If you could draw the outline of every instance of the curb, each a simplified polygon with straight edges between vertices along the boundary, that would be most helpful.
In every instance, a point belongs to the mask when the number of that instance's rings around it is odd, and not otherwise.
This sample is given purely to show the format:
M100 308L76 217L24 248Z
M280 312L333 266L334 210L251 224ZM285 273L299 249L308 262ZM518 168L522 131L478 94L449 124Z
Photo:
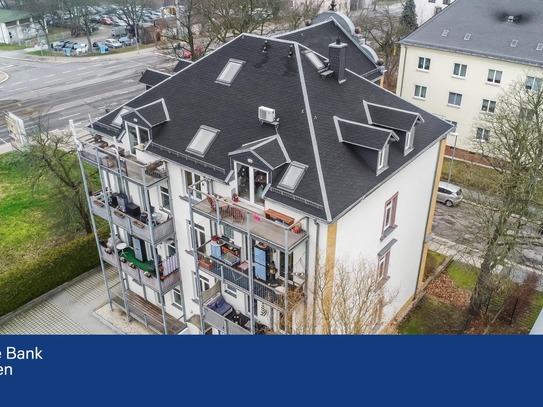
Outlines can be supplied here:
M9 75L6 73L2 71L0 71L0 83L2 83L8 79L9 79Z

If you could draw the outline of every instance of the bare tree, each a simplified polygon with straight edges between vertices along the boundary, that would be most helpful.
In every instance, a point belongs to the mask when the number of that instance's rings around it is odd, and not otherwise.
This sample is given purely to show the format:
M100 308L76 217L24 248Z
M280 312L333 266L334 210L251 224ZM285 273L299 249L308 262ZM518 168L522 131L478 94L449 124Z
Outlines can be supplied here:
M540 238L533 223L541 224L541 209L534 210L534 202L537 196L542 193L541 179L543 175L543 105L542 72L528 73L529 81L519 81L502 91L495 104L485 100L483 107L488 113L479 115L475 123L474 132L477 140L476 145L488 164L492 167L498 179L497 184L493 191L493 200L479 198L483 205L476 211L480 223L476 239L479 243L480 257L480 273L471 300L469 310L472 316L478 316L489 301L495 288L496 276L501 271L510 269L511 263L517 259L525 247L540 243Z
M287 6L282 14L281 20L286 23L289 31L299 28L302 23L307 20L312 20L316 16L317 16L323 5L326 0L306 0L295 2L294 6L289 7Z
M346 257L338 260L333 264L323 265L317 268L313 286L309 291L308 300L303 308L299 307L293 309L294 316L293 332L301 334L315 333L328 334L366 334L373 333L383 322L383 310L391 304L397 294L387 290L385 285L379 280L375 265L362 258L353 260Z
M389 90L393 90L396 84L399 61L399 52L397 43L400 38L407 33L405 29L400 23L400 18L392 14L388 7L379 11L375 14L364 13L357 22L359 26L363 27L367 37L370 37L377 45L377 53L383 60L385 69L384 80L384 84Z
M36 126L31 132L27 133L28 145L16 148L16 153L21 155L23 160L28 164L28 173L34 186L39 184L42 179L47 179L48 183L53 182L56 186L56 191L58 198L58 209L63 215L61 219L66 222L77 223L88 234L92 233L92 228L86 195L90 192L85 189L71 134L67 133L50 132L48 128L48 122L42 114L36 120ZM97 185L94 173L88 180L91 187Z

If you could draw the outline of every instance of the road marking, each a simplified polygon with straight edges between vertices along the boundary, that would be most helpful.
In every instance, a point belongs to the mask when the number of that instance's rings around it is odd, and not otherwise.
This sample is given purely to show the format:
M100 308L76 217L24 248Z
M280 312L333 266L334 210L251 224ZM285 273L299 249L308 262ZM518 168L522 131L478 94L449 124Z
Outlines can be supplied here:
M17 91L27 89L27 87L20 87L22 88L11 89L11 91Z
M23 83L22 81L20 82L13 83L10 85L14 86L12 85L17 85Z
M73 71L66 71L61 73L66 74L71 72Z
M76 74L76 76L87 75L92 74L92 72L84 72Z
M59 78L55 79L49 81L43 83L45 84L50 83L57 81L58 81L61 79Z
M30 81L35 81L39 79L40 78L34 78L32 79L28 80Z
M78 70L83 70L88 68L86 67L80 67L82 68L78 68Z
M48 77L52 77L56 75L54 74L49 74L51 75L46 75L46 79Z
M62 120L72 117L80 115L82 113L75 113L77 114L73 114L68 116L62 117L58 119L59 121Z

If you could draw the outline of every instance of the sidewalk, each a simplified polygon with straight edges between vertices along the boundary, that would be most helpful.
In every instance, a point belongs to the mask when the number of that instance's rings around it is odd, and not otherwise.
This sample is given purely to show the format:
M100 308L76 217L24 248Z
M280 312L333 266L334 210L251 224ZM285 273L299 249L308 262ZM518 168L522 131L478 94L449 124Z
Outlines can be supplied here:
M11 313L0 317L0 335L59 335L74 334L78 335L99 334L152 334L154 333L136 321L127 322L125 314L117 309L111 310L105 289L103 275L100 268L98 267L34 300ZM108 283L116 294L120 289L118 272L112 267L108 267L107 272Z

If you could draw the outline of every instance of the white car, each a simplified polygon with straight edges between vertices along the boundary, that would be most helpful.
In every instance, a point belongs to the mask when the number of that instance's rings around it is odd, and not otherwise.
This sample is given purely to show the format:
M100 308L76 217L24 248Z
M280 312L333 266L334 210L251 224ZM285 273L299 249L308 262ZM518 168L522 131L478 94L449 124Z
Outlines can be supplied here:
M115 49L122 48L123 46L123 44L116 39L112 38L107 38L109 39L105 39L104 44L110 49Z
M72 48L75 54L78 55L84 54L88 52L88 44L82 44L76 43Z

